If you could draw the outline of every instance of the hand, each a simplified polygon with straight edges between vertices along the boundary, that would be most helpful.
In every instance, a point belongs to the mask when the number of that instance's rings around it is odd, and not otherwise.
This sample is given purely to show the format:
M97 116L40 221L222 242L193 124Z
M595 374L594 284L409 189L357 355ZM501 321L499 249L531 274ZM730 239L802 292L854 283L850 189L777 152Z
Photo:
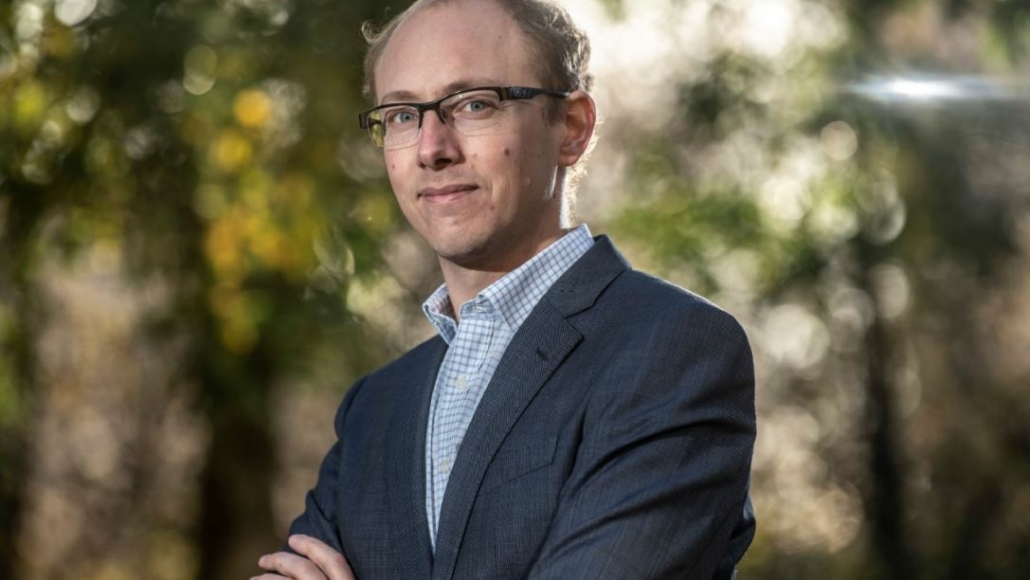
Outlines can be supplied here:
M250 580L355 580L355 576L344 556L326 544L312 537L303 535L292 535L288 540L288 544L297 554L282 552L262 556L258 562L259 566L270 573L254 577Z

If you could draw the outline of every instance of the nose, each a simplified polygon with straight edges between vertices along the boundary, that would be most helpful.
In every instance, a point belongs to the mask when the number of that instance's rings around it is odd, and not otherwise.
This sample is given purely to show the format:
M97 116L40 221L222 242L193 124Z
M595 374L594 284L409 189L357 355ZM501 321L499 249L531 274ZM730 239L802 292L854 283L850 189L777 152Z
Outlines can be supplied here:
M423 115L418 144L418 153L419 165L424 168L439 169L455 163L459 163L462 159L461 145L455 130L444 122L442 112L438 111L426 111Z

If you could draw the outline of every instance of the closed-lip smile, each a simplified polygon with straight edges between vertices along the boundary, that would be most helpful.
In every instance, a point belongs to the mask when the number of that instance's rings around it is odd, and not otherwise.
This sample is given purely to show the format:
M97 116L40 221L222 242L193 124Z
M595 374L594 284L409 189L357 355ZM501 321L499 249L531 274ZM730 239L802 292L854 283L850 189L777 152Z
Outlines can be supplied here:
M476 184L456 184L439 187L427 187L418 191L418 198L434 203L443 203L457 199L467 193L477 189Z

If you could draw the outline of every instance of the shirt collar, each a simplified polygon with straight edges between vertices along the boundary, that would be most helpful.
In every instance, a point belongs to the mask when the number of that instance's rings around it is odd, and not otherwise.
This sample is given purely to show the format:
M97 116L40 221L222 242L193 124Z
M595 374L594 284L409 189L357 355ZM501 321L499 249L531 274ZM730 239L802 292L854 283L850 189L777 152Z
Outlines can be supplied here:
M555 281L577 261L595 243L586 224L581 224L516 269L510 272L483 290L473 299L462 306L463 312L469 307L478 306L498 314L514 333L519 328L542 297ZM446 285L441 285L423 304L423 312L449 345L457 331L458 323L455 319Z

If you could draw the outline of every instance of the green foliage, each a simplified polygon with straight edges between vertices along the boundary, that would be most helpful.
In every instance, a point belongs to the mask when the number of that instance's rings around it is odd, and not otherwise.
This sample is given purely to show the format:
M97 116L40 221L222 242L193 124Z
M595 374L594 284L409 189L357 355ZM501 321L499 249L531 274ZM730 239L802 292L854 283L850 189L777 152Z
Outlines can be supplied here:
M39 275L57 258L70 265L99 260L146 286L156 284L171 298L146 316L151 340L189 344L177 374L212 427L203 494L200 508L202 537L214 532L219 542L197 542L201 577L239 577L252 569L257 550L276 546L270 512L273 469L271 392L274 385L311 376L313 363L334 365L319 372L344 379L375 366L389 350L368 337L374 332L347 311L346 296L351 279L381 269L381 243L400 223L377 161L352 119L361 107L359 22L379 11L378 3L146 1L123 3L17 1L0 9L0 247L4 248L0 293L19 327L35 328L46 321L46 302L27 298L45 285ZM28 332L16 346L5 339L0 357L0 415L31 429L34 420L18 395L44 389L28 371L38 363L19 364L15 354L34 350L34 334ZM21 491L5 485L3 504L17 505ZM117 523L98 520L97 525L117 537ZM90 561L86 554L79 563L68 562L70 574ZM232 490L248 478L254 493ZM212 529L215 512L229 523Z

